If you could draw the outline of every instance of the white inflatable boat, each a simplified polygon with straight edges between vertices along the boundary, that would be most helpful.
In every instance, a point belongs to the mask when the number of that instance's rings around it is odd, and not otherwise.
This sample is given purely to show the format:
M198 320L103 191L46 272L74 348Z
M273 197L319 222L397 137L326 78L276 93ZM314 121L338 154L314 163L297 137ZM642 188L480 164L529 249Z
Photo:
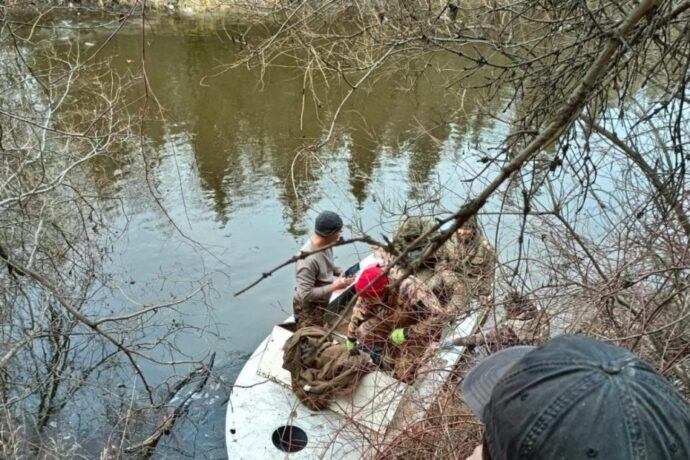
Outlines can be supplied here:
M358 459L374 457L380 447L402 430L424 417L464 351L463 346L448 350L438 349L425 366L427 370L411 384L402 383L384 371L375 371L363 377L353 392L335 399L325 411L312 411L302 404L292 391L290 373L282 368L283 358L283 346L295 329L294 321L290 317L285 323L277 325L250 357L237 378L229 398L226 416L226 442L229 459ZM478 323L478 315L474 315L448 327L444 335L468 335L474 332ZM371 256L361 262L361 268L373 263L375 259Z

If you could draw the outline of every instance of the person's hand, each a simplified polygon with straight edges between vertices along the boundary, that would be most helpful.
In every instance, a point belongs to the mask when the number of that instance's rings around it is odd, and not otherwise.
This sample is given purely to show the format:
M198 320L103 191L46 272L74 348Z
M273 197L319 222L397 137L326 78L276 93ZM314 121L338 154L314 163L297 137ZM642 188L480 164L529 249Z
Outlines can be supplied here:
M393 343L397 345L401 345L404 344L407 338L406 336L405 329L403 328L397 328L392 331L390 335L390 338Z
M483 446L481 445L477 445L470 457L467 457L466 460L482 460L483 456Z
M462 337L458 338L455 340L455 344L459 346L472 346L473 344L473 337L471 336L465 336L467 337Z
M450 349L454 348L457 344L455 342L456 338L450 337L449 337L440 342L439 347L442 349Z
M347 288L353 282L354 282L355 277L353 276L347 277L339 276L332 284L332 290L335 291Z
M359 354L358 350L356 344L357 346L356 338L350 337L348 337L345 342L346 348L350 355L351 356L355 356Z
M441 342L440 347L443 349L448 349L452 348L456 346L471 346L471 337L449 337Z

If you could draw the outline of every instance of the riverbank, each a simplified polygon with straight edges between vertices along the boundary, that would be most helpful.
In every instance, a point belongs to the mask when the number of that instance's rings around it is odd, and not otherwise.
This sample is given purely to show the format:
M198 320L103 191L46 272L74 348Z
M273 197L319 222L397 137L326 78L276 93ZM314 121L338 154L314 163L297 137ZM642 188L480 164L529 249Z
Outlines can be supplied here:
M43 12L47 9L54 11L67 11L95 13L123 12L140 12L142 7L147 10L183 16L198 16L224 14L233 14L251 16L263 16L291 9L303 2L296 0L41 0L35 1L16 0L3 3L5 12ZM375 10L385 12L389 7L384 0L371 0ZM440 12L446 10L446 2L435 0L430 3ZM482 6L482 2L478 0L471 0L465 3L465 7L470 9ZM345 4L334 6L346 10L358 11L354 6ZM319 6L319 2L312 2L312 6Z
M138 0L93 0L71 1L58 0L33 2L17 1L5 3L4 9L6 13L20 13L31 14L39 11L44 14L48 9L52 13L67 13L72 12L79 16L83 13L93 14L104 13L115 13L119 14L134 13L140 13L143 7L149 11L185 17L227 14L246 16L263 16L276 12L281 9L280 0Z
M167 15L179 18L192 17L221 17L231 16L235 18L264 18L271 15L278 15L294 12L298 9L307 10L316 8L323 14L335 12L358 16L363 12L355 5L344 3L334 3L323 9L318 1L312 0L311 5L304 8L294 8L310 0L40 0L36 1L16 0L5 3L3 7L5 17L17 14L63 15L68 14L81 15L117 14L122 19L124 15L140 15L142 9L158 14ZM384 0L371 0L368 13L382 17L390 7ZM429 3L440 15L447 11L446 1L433 0ZM464 6L470 10L483 6L481 0L469 0ZM385 15L387 19L392 16Z

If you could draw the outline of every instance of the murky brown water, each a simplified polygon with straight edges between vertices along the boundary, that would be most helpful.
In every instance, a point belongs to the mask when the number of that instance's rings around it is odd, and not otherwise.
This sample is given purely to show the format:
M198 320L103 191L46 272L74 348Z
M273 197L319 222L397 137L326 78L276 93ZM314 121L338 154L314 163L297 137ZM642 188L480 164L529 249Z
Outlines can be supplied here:
M230 382L246 357L278 321L290 314L294 269L285 268L239 298L232 295L262 274L295 254L308 233L315 215L322 209L338 210L352 228L361 228L376 236L392 230L402 209L420 206L436 211L461 204L470 190L479 188L483 179L469 180L483 169L475 153L481 139L499 138L506 128L477 113L478 108L491 112L480 91L460 93L447 86L463 65L459 60L430 55L422 62L392 62L387 75L360 89L343 109L333 141L315 156L294 157L301 147L316 141L328 129L335 111L348 88L335 81L316 80L312 91L303 92L304 70L285 57L265 72L240 68L219 73L220 66L237 60L243 46L230 37L243 27L207 21L152 20L145 36L146 70L151 89L163 108L164 119L144 123L144 155L135 141L98 172L109 178L103 191L121 196L122 201L111 209L112 226L120 233L107 268L121 288L121 293L102 299L114 310L133 309L132 299L139 303L162 302L171 297L181 298L205 282L211 288L177 308L182 320L201 329L180 336L175 353L160 353L165 359L186 355L196 358L217 350L217 362ZM116 74L140 75L143 37L137 26L127 26L105 45L99 56L110 57ZM65 29L58 40L66 46L78 43L87 53L107 41L112 26L79 31ZM214 405L214 412L203 420L202 434L211 438L209 450L222 438L223 408ZM335 251L343 266L368 253L362 245ZM147 166L149 184L158 191L164 213L142 181L144 161ZM168 368L146 368L153 380L167 377ZM143 93L141 83L131 90L133 98ZM91 24L69 20L66 25ZM133 116L138 114L139 105L131 107Z
M158 20L147 33L146 68L151 88L164 109L166 121L146 123L144 134L149 147L150 179L161 193L164 208L178 226L178 232L135 180L141 176L128 165L136 165L137 149L121 153L121 168L110 172L126 200L127 230L115 248L114 268L130 274L140 290L131 294L152 301L167 291L207 274L213 281L214 295L208 299L218 335L193 340L195 348L205 342L214 349L249 353L275 322L289 313L293 282L291 267L282 270L256 288L237 298L231 295L265 271L295 254L309 231L316 212L329 208L340 212L350 225L371 231L375 236L394 227L396 220L388 215L418 204L432 191L443 189L443 204L451 207L461 203L471 185L460 182L481 168L473 154L478 141L498 130L488 118L474 116L481 93L466 93L460 102L457 93L444 86L458 60L447 62L433 56L404 72L393 73L360 90L347 104L337 125L335 141L315 156L305 155L295 161L295 153L324 134L346 90L337 82L317 82L314 94L303 94L304 71L286 58L265 73L244 68L218 73L219 65L237 60L240 46L206 23L201 33L199 23ZM116 71L138 73L141 56L141 35L137 29L124 29L106 47ZM355 257L354 251L366 252L365 247L337 251L342 260ZM189 240L205 245L203 251ZM123 220L123 212L112 215Z

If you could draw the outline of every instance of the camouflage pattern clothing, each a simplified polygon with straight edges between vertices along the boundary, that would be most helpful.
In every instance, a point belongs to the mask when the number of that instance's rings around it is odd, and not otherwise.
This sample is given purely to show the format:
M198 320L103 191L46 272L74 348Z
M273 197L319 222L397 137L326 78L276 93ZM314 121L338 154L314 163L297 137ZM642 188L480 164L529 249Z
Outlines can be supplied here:
M547 342L550 338L550 321L542 309L533 313L524 313L512 319L508 319L502 324L514 331L520 343L520 344L541 345Z
M434 221L428 218L418 217L405 217L394 234L393 244L397 251L401 252L407 249L409 251L406 255L409 260L413 260L419 257L424 249L431 241L435 234L431 231L435 225ZM436 261L436 256L432 255L428 259L424 261L424 266L432 268Z
M471 242L467 243L460 242L457 237L453 236L439 249L438 262L434 275L429 279L429 286L448 307L450 311L459 314L467 309L472 299L483 297L487 298L491 296L497 261L495 252L491 244L479 233Z
M427 233L434 227L435 223L432 219L418 216L406 216L402 220L393 238L393 244L398 253L402 253L405 249L408 251L403 259L402 264L417 260L425 248L430 242L435 234L430 234L418 241L415 241ZM414 274L419 279L425 284L433 275L437 259L436 255L432 255L424 261ZM381 250L379 256L384 262L388 266L394 257L388 253Z
M518 345L531 345L538 346L547 342L550 337L549 319L545 312L533 307L527 310L519 312L510 312L507 318L500 322L498 326L480 332L476 334L457 339L456 344L471 347L485 345L489 354L502 349Z
M396 377L404 381L411 381L421 363L421 359L431 341L440 339L440 332L448 317L445 310L436 297L418 278L411 276L401 282L397 292L388 294L387 298L381 300L360 298L355 305L348 329L348 336L359 339L360 343L369 350L377 350L377 361L380 361L382 368L393 371ZM402 345L396 345L389 338L392 330L403 328L406 339Z
M412 275L403 280L395 293L389 293L387 297L383 299L359 298L354 307L347 331L349 337L357 338L367 346L374 346L387 342L390 332L397 328L407 328L406 336L412 340L422 340L433 337L447 319L446 312L434 294L417 278Z

